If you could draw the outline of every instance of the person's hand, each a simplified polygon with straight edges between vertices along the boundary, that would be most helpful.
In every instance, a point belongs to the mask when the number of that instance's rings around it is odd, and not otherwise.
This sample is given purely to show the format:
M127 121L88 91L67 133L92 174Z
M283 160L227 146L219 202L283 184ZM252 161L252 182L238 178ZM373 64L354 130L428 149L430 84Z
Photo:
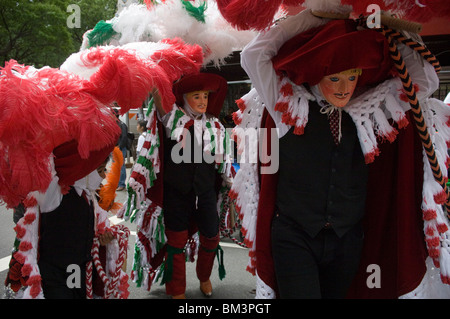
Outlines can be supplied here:
M163 116L167 113L164 109L162 105L162 102L160 94L157 88L155 86L151 92L151 94L153 98L154 104L158 112L161 117Z
M100 245L103 246L105 246L111 242L114 238L113 234L110 232L105 232L104 234L100 235L99 236Z

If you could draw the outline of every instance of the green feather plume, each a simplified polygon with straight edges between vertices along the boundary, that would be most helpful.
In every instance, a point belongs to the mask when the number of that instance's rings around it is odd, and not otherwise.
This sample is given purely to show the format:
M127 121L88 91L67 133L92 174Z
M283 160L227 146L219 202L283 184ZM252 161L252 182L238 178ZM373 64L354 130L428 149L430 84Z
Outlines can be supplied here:
M184 7L188 13L190 15L200 22L205 23L205 17L204 13L207 7L207 5L206 1L197 7L196 7L189 1L181 0L182 3Z

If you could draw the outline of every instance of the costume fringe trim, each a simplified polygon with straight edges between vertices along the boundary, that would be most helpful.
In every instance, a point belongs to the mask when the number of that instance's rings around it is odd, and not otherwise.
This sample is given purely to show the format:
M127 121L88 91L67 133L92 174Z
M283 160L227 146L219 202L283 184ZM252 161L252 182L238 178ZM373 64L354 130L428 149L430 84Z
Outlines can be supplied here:
M256 236L256 224L258 207L259 195L258 164L244 161L240 164L240 168L235 177L230 192L230 196L235 202L236 210L241 221L241 231L244 237L244 243L249 249L249 260L246 270L255 275L256 263L255 248L254 244ZM242 154L245 150L245 134L247 129L258 129L260 125L264 109L264 105L255 89L253 89L238 101L239 110L232 115L236 118L239 118L239 124L233 129L233 137L237 142L238 154Z
M433 173L424 148L423 149L424 177L422 206L424 225L425 240L429 256L433 262L434 266L440 268L440 276L443 283L450 284L450 227L448 218L446 215L446 210L444 206L447 200L447 195L444 191L441 186L434 178ZM450 107L441 101L436 99L428 99L421 102L423 117L436 153L436 158L440 167L446 167L442 171L444 179L448 181L448 171L450 160L448 154L448 147L450 144L450 129L448 120L450 119Z
M216 117L211 117L207 116L203 123L202 131L203 133L203 153L209 155L214 154L216 165L218 172L230 178L233 177L232 169L231 146L231 141L227 131L221 123ZM187 131L194 123L194 122L182 109L175 105L174 105L167 125L171 130L171 139L181 143Z
M38 253L39 231L39 221L40 217L39 206L34 205L27 208L24 216L20 219L15 228L16 233L16 237L20 242L17 252L13 253L13 257L22 265L21 272L22 277L26 279L23 292L19 292L15 298L28 299L44 299L41 284L41 277L38 265Z

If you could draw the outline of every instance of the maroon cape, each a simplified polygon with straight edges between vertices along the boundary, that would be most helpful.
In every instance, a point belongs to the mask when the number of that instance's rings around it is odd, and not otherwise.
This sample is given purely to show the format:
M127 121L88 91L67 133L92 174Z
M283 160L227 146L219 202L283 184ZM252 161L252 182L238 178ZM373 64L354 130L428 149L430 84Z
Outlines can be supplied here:
M426 271L425 261L427 254L424 237L421 206L423 174L422 148L420 139L416 131L410 111L406 114L410 124L406 127L400 130L396 140L392 143L387 142L379 143L380 154L373 163L369 164L369 177L366 213L364 220L365 239L359 270L348 294L348 298L396 298L415 289L421 281ZM260 182L260 195L258 212L255 249L256 257L256 269L259 277L276 292L276 283L271 252L271 223L275 206L276 193L273 186L277 184L278 174L264 174L259 176ZM368 288L366 281L373 271L368 271L367 267L372 264L380 266L381 288ZM276 126L266 110L262 120L262 127L271 128ZM267 144L270 151L270 137ZM270 134L271 130L265 130Z

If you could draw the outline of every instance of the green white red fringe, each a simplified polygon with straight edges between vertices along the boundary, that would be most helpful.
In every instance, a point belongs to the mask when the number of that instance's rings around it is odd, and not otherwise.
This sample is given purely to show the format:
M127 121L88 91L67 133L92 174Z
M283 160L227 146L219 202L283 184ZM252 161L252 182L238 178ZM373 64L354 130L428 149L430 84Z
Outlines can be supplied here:
M136 282L138 287L143 286L148 290L150 289L154 274L156 270L150 265L150 261L165 243L166 239L164 231L162 208L147 197L147 192L153 185L156 179L160 169L159 154L159 149L160 143L158 130L156 109L151 102L148 107L148 111L147 132L144 143L132 170L127 187L128 194L126 203L118 213L119 217L134 222L138 225L133 263L131 273L131 279Z
M216 166L217 171L232 179L233 172L232 174L231 142L230 137L221 122L216 117L204 115L205 119L202 121L203 143L204 147L202 151L206 154L215 154ZM171 138L177 142L181 142L188 129L194 124L194 121L179 108L175 104L167 125L171 130Z

